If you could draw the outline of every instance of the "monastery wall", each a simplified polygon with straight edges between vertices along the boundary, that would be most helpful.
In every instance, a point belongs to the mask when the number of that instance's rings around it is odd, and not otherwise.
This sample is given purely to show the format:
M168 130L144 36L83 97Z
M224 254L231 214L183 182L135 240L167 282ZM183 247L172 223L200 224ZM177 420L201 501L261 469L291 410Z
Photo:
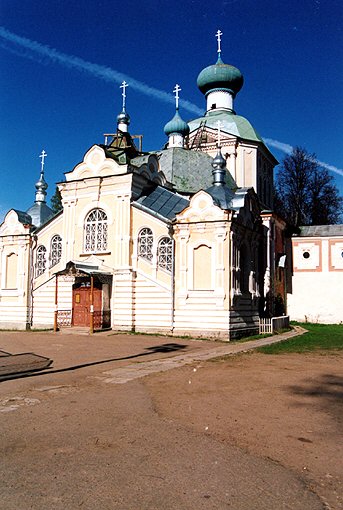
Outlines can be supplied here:
M343 239L337 238L311 238L296 238L292 239L293 251L293 263L294 269L291 292L287 294L288 310L291 320L325 323L343 323Z

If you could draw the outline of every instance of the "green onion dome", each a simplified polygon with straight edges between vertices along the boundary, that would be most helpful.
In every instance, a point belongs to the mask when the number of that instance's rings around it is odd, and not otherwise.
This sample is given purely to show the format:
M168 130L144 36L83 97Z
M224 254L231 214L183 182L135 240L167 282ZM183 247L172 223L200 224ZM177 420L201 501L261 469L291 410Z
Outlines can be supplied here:
M176 112L172 120L171 120L165 125L164 130L165 134L168 136L172 134L180 134L186 137L189 133L189 127L187 123L182 119L177 110Z
M240 71L234 66L223 63L219 56L217 63L214 65L209 66L202 70L198 76L197 81L197 85L201 92L205 95L212 91L219 90L227 91L233 94L234 97L240 90L242 88L244 79Z

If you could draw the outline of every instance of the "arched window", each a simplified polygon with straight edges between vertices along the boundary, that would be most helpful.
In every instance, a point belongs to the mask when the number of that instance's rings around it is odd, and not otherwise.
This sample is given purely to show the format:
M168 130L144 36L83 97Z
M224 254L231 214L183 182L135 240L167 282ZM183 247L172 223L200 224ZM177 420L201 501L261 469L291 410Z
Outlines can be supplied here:
M51 267L55 266L60 260L61 259L62 251L62 240L60 236L58 235L54 235L51 241Z
M84 247L84 251L92 253L97 252L103 252L107 250L107 235L108 231L107 216L103 210L99 209L93 209L88 215L85 221L85 230Z
M42 245L37 248L36 265L35 272L37 277L44 273L46 268L46 248Z
M172 239L169 237L163 237L158 244L157 257L157 261L158 267L162 268L170 272L172 271L173 248Z
M153 234L151 229L147 228L144 228L139 232L138 237L138 256L147 260L151 261L153 257L152 247L153 249Z

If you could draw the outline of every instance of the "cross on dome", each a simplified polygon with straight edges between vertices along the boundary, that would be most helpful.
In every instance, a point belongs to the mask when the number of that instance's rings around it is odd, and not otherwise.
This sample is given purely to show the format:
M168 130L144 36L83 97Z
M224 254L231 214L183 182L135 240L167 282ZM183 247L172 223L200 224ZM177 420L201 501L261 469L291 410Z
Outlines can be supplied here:
M178 94L181 90L180 86L177 84L176 84L174 89L173 91L175 94L176 107L177 111L179 107L179 94Z
M45 171L44 170L44 160L46 156L47 158L47 153L46 153L43 148L41 155L40 153L39 159L40 157L41 159L41 172Z
M217 52L219 55L220 57L221 51L221 36L224 34L218 29L217 33L216 31L216 36L218 44L218 48Z
M125 80L124 80L120 86L123 90L122 94L123 100L123 105L122 103L123 111L125 111L126 101L126 88L129 86Z

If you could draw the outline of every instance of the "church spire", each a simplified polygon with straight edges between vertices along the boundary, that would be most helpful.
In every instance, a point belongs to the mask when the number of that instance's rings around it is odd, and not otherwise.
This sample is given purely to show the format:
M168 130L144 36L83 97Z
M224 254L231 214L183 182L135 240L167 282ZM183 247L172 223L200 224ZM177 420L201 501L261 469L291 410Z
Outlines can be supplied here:
M45 180L44 177L44 170L45 158L47 157L47 153L43 150L39 157L41 160L41 166L40 177L38 181L37 181L35 185L36 189L36 193L35 202L38 203L44 203L46 202L46 198L48 185Z
M26 211L31 217L32 221L32 225L36 227L40 227L42 225L50 218L54 215L52 210L46 203L46 198L48 185L44 177L44 170L45 158L47 157L47 153L43 150L39 157L41 160L41 167L39 180L35 184L36 191L35 196L35 201L33 205Z
M223 34L219 29L216 33L218 58L216 64L209 66L202 70L198 76L197 83L199 90L205 95L207 102L207 111L220 110L225 110L233 112L233 102L236 95L239 92L243 85L243 77L240 71L236 67L224 63L221 58L221 37Z
M225 183L226 169L226 161L223 156L221 151L220 136L220 129L222 125L220 121L217 122L218 134L217 153L212 162L212 166L213 168L212 172L213 178L213 186L225 186L226 182Z
M130 117L126 111L126 88L129 86L125 79L119 87L123 89L122 94L122 111L117 117L117 126L119 131L124 132L128 132L128 127L130 123Z
M169 140L168 144L168 148L179 147L184 148L184 139L189 133L189 127L187 123L182 119L179 113L179 93L181 90L180 86L177 83L173 91L175 95L175 101L176 111L174 117L165 125L164 130L165 134L168 136Z
M217 124L218 130L218 141L217 145L218 149L217 153L212 162L212 167L213 185L205 191L213 198L215 204L219 206L222 210L227 210L232 208L232 200L234 196L233 186L229 187L227 184L227 176L226 161L222 154L221 150L220 139L220 130L221 124L219 120Z

